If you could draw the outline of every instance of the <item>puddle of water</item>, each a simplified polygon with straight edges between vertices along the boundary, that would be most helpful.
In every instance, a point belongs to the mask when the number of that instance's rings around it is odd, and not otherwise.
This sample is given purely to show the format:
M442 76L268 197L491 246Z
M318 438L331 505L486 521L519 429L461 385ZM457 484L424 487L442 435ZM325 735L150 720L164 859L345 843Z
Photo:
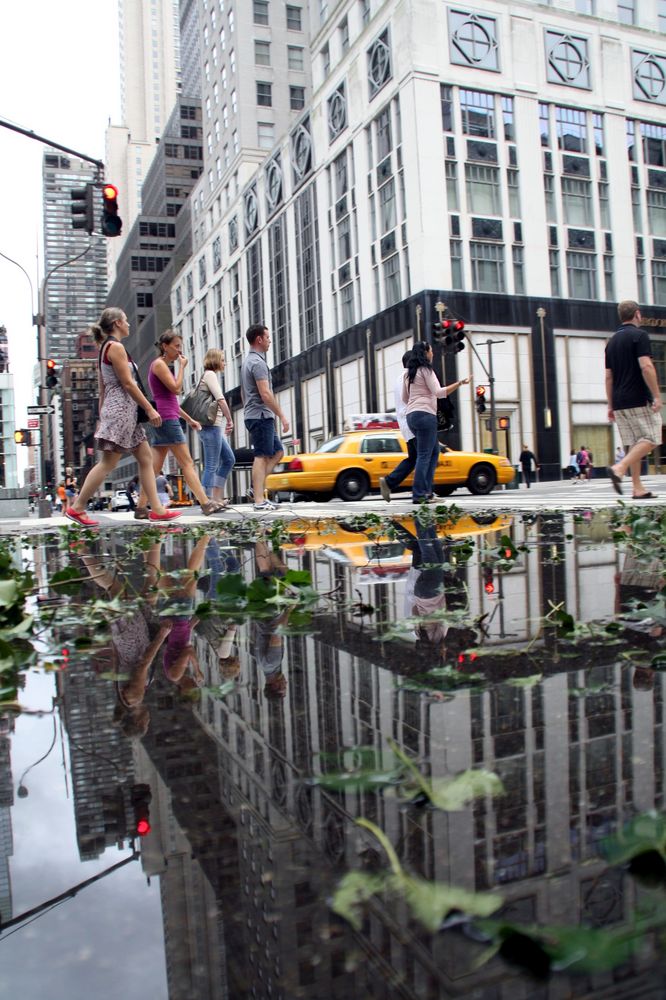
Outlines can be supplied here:
M5 711L0 736L0 985L9 995L62 997L81 987L97 996L221 997L476 998L618 995L658 996L666 972L661 943L666 917L663 826L664 790L664 529L655 516L602 512L592 515L437 517L277 523L264 532L255 521L234 530L119 530L95 538L69 531L6 543L13 562L0 565L9 580L27 565L35 572L26 607L36 618L24 641L7 581L0 580L0 654L20 658L28 640L37 656L16 695L23 712ZM11 671L4 669L4 699L12 702Z

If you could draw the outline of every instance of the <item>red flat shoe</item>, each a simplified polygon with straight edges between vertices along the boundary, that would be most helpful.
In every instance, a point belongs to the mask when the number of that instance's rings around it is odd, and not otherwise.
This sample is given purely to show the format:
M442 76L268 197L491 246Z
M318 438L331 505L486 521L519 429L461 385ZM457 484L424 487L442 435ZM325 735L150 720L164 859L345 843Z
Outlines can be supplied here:
M148 517L149 521L156 522L164 522L172 520L181 516L181 512L174 510L166 510L163 514L159 514L150 510Z
M65 510L65 516L74 522L84 527L99 527L99 522L87 516L86 512L77 512L74 508L70 507Z

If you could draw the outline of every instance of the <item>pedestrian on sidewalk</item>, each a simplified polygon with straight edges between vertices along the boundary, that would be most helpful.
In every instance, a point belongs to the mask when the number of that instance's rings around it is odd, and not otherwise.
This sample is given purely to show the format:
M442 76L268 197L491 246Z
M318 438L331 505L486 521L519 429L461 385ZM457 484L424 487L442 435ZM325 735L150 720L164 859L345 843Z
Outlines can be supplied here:
M241 371L241 392L244 409L244 422L249 433L254 451L252 470L252 486L255 511L271 511L277 506L264 496L266 479L282 458L284 453L283 445L275 430L275 416L280 419L283 433L288 434L289 423L283 413L272 390L272 378L266 359L271 340L268 328L262 324L256 324L249 327L245 335L251 349L243 360Z
M132 453L137 460L142 487L151 503L150 521L165 521L179 516L179 512L166 511L158 500L151 452L143 426L138 421L138 407L142 406L152 427L159 427L163 420L135 382L136 368L121 342L129 336L129 323L123 310L112 306L103 311L98 322L90 327L93 339L100 349L98 360L98 377L100 408L100 420L95 434L101 454L100 460L89 472L80 491L65 512L69 519L85 527L95 527L99 523L86 515L87 502L110 476L123 454Z
M576 457L580 472L580 478L589 483L589 478L587 473L587 469L589 462L589 458L588 453L584 445L581 445Z
M609 421L615 421L626 455L607 468L613 487L620 496L623 492L622 480L627 471L632 475L633 499L653 499L653 494L647 490L641 480L641 462L661 443L662 433L661 407L662 402L648 334L641 328L642 318L638 304L632 300L624 300L618 304L618 314L621 325L606 345L605 357L606 371L605 376Z
M417 458L417 450L415 437L407 422L406 411L406 404L402 398L402 392L404 380L404 370L397 377L394 387L394 395L396 415L400 431L407 445L407 457L403 459L395 469L385 477L379 478L379 486L383 499L388 503L391 499L391 491L397 488L415 469ZM408 361L412 353L410 349L402 355L403 370L407 368Z
M228 440L228 436L233 429L232 415L221 388L217 372L224 372L225 359L223 350L213 348L208 350L203 361L204 372L202 382L216 401L218 406L217 415L214 424L202 427L201 436L204 458L204 471L202 477L202 484L208 495L214 500L228 506L229 500L224 494L227 479L235 463L234 453Z
M189 360L182 355L182 338L175 330L167 329L156 342L159 355L150 365L148 379L157 409L162 419L161 425L152 432L153 465L155 477L161 473L168 452L173 454L187 484L199 503L203 514L209 516L223 510L225 505L210 498L199 480L180 420L184 419L194 430L201 431L201 424L183 411L177 399L182 390L184 373ZM134 515L135 519L147 519L146 494L142 490Z
M570 478L574 484L579 481L580 473L580 469L578 464L576 451L572 449L569 459L568 465Z
M523 444L519 458L519 462L521 466L523 480L527 488L531 488L531 479L533 470L536 476L539 466L536 457L533 452L529 449L527 444Z
M440 452L437 430L437 398L443 398L469 382L469 376L443 387L432 369L433 352L432 346L425 342L416 343L411 353L404 376L402 398L406 406L407 423L416 440L417 456L412 492L412 502L418 504L432 500L434 475Z

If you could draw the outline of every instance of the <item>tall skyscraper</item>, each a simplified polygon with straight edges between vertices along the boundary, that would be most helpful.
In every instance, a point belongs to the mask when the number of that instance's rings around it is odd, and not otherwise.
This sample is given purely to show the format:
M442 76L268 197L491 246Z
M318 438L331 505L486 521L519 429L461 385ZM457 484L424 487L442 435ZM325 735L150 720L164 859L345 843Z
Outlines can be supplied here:
M85 231L72 229L71 191L97 179L94 166L54 150L46 150L43 157L44 253L44 270L48 277L45 294L46 340L47 356L61 361L76 354L76 340L81 331L97 318L105 304L107 292L106 269L106 240L100 236L88 237ZM92 246L86 255L66 266L53 270L85 251L88 240Z
M110 242L108 262L110 285L115 277L115 264L125 239L141 209L141 188L162 133L180 90L180 41L178 0L119 0L120 67L121 77L121 124L108 126L106 138L106 156L107 178L119 187L123 234Z
M13 436L16 427L15 420L15 405L13 377L9 372L9 364L7 332L5 326L0 326L0 424L1 428L0 439L0 488L18 488L17 460L16 447Z

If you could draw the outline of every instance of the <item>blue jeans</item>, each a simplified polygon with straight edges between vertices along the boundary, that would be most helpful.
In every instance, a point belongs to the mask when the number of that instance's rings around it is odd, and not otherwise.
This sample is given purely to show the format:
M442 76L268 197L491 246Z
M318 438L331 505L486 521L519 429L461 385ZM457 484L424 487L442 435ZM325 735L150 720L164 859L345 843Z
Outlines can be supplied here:
M407 457L403 459L395 469L385 477L388 487L392 490L398 487L402 481L410 475L416 466L417 456L416 440L411 438L406 442L408 451Z
M224 488L226 480L235 463L235 457L221 426L204 426L200 432L204 455L204 470L201 481L207 495L211 496L213 487Z
M437 419L435 415L425 411L415 411L407 415L407 423L416 440L417 458L412 489L412 502L418 502L431 494L433 485L434 475L440 453L437 435Z

